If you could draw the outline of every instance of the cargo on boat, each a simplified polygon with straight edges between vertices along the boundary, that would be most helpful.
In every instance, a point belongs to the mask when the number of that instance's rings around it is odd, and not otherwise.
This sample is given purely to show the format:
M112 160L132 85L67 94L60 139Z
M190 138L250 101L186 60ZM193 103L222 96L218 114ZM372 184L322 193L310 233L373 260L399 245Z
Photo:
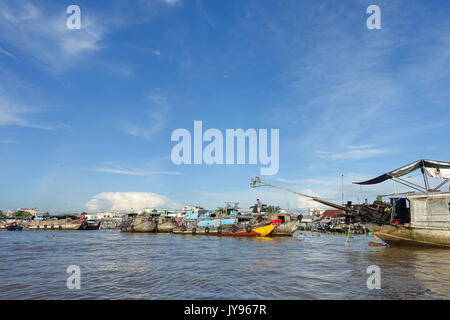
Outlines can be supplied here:
M354 205L350 201L345 205L341 205L313 196L308 195L264 182L258 177L252 180L251 186L269 186L310 198L325 205L345 211L348 224L361 223L376 237L391 245L400 245L404 244L411 245L450 247L450 192L440 190L450 179L450 163L446 162L430 160L419 160L410 164L379 176L371 180L354 183L362 185L371 185L380 183L390 179L417 191L402 193L394 193L389 195L381 196L371 204L367 203ZM418 169L422 171L424 186L408 181L402 177ZM441 179L435 187L431 189L429 178ZM387 197L389 201L382 200Z

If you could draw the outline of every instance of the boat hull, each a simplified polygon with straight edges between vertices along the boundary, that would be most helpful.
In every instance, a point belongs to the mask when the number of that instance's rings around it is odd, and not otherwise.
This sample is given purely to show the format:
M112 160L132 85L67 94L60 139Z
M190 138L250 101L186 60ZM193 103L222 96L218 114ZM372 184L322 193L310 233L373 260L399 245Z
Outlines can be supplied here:
M121 228L121 231L124 232L145 233L152 233L156 232L156 224L152 221L148 221L144 222L133 222L127 225L123 225Z
M195 227L187 229L179 228L175 228L172 233L179 234L206 235L215 236L240 237L265 237L271 234L275 227L275 225L269 224L270 225L255 226L251 228L245 228L249 226L225 226L220 230L214 227L208 228L199 227Z
M299 226L299 222L297 221L292 221L283 223L277 225L271 234L273 236L292 236L294 232L296 232Z
M43 220L39 221L35 221L28 223L24 223L24 225L23 225L26 229L33 230L42 230L46 231L59 230L78 230L82 227L82 222L75 222L72 220L66 221L68 220Z
M404 245L427 246L443 247L450 248L450 230L446 229L430 228L422 228L399 225L381 225L370 223L366 223L365 225L372 234L377 238L382 240L390 245Z

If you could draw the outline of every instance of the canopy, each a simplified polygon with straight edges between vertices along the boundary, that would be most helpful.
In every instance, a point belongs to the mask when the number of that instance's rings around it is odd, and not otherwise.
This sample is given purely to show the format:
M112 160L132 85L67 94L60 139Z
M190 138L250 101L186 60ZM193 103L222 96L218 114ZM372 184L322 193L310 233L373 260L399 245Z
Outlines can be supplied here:
M381 175L373 179L361 182L354 182L354 184L366 185L377 184L389 179L403 176L418 169L424 169L426 173L432 177L446 179L450 179L450 162L446 162L431 160L426 160L422 159L387 173Z

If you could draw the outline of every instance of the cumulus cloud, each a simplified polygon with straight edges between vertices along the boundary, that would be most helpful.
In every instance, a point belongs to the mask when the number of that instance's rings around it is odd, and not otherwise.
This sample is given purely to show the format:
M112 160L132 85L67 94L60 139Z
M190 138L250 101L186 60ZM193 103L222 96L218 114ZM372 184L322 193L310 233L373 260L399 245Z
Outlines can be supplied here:
M150 192L103 192L96 195L86 203L86 206L90 212L107 209L108 210L115 210L122 211L134 209L153 207L173 208L180 207L174 202L167 197Z

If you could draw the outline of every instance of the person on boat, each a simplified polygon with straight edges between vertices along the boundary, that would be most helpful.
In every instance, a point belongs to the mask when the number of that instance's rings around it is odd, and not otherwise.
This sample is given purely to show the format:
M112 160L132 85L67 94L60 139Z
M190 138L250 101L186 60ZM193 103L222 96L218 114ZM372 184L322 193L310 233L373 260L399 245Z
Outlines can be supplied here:
M369 205L368 199L366 197L365 200L364 204L366 205Z
M257 200L257 213L260 214L261 214L262 203L258 198Z

